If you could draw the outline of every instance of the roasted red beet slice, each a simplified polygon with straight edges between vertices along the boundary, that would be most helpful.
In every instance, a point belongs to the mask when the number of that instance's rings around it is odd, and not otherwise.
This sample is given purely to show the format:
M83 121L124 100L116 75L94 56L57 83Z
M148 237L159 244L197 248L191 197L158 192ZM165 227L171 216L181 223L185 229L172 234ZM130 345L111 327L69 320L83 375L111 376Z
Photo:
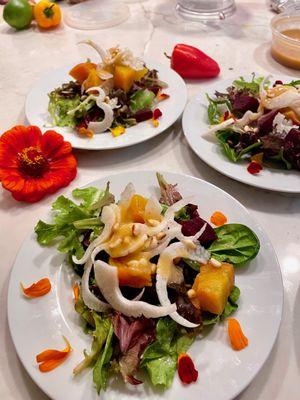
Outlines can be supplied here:
M277 110L273 110L269 112L260 117L257 122L257 125L259 129L259 132L260 136L266 135L267 134L271 132L273 128L273 122L275 117L279 111Z
M148 109L146 110L141 110L134 114L134 117L138 123L141 122L151 119L153 116L153 114L152 110Z
M256 112L259 106L259 101L254 97L245 95L241 95L237 94L234 99L233 102L233 111L239 113L244 113L249 110L253 111L251 112Z

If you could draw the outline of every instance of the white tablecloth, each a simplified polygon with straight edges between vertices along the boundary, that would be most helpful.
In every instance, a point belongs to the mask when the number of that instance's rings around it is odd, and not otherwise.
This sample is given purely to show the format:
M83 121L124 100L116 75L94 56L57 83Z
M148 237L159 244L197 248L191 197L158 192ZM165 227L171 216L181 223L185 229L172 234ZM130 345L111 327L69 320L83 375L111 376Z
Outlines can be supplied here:
M272 15L264 1L237 1L238 10L235 16L214 26L210 25L195 29L192 25L175 24L172 17L174 1L170 0L151 0L141 3L130 4L131 18L122 25L102 31L80 31L63 26L57 30L42 32L35 28L16 33L0 20L0 127L2 132L17 124L25 124L24 107L25 97L31 86L44 72L95 55L87 47L75 45L81 40L90 38L106 47L118 44L129 47L136 53L166 63L170 62L162 55L165 51L170 54L175 44L182 42L197 46L220 62L222 70L221 78L231 78L254 71L261 73L285 74L298 79L300 74L277 64L270 56L270 32L269 23ZM175 126L163 134L143 144L121 150L101 152L76 151L79 165L77 178L63 193L68 194L76 187L83 185L96 178L124 170L155 169L174 171L192 175L209 181L230 193L245 205L268 233L277 253L281 265L285 294L285 303L282 323L278 339L268 360L256 378L238 399L245 400L299 400L300 386L300 315L299 309L300 305L300 198L258 190L234 181L216 172L200 161L187 144L182 133L180 121ZM0 291L1 295L0 318L0 400L43 400L47 398L31 380L17 358L7 325L6 300L9 274L19 247L36 222L46 211L55 198L56 194L32 205L19 204L11 198L10 194L0 189ZM201 82L188 83L189 97L201 90Z

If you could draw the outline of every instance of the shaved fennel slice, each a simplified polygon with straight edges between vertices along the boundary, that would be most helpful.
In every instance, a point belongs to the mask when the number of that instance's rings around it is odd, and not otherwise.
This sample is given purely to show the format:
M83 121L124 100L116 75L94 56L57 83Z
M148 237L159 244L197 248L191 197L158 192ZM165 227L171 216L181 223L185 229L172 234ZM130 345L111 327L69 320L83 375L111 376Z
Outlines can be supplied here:
M166 307L156 306L150 304L142 301L129 300L124 297L120 291L117 268L97 259L94 265L95 278L98 286L105 298L111 306L114 309L121 312L126 316L139 317L143 315L147 318L157 318L169 315L176 310L176 304L170 304Z
M147 231L148 236L154 236L161 232L165 231L165 230L172 221L174 221L175 215L175 213L188 204L192 202L196 199L195 198L194 196L189 196L187 197L182 199L175 203L171 206L167 210L163 219L159 225L153 227L149 227Z
M129 204L131 199L134 195L136 192L134 185L130 182L131 183L128 183L123 191L120 196L119 205L121 205L127 207Z
M259 117L263 115L263 111L260 111L255 113L250 110L247 110L243 116L243 117L237 120L236 121L236 125L240 127L244 127L244 126L249 124L254 121L256 121Z
M206 263L209 258L209 254L203 247L199 245L193 250L188 250L183 243L179 242L180 243L175 243L169 246L165 251L161 253L157 266L156 281L156 289L159 301L161 305L165 307L170 305L170 301L168 297L168 293L167 288L168 282L172 281L176 278L177 274L177 268L174 264L173 260L178 257L185 257L199 262ZM178 323L186 327L194 328L199 326L187 320L178 314L178 312L174 312L169 316Z
M144 218L147 220L152 219L159 220L161 217L162 207L158 200L154 197L150 197L146 204L144 214Z
M260 83L259 88L260 104L261 107L261 102L265 99L266 95L265 84L266 86L266 84L272 76L273 75L267 75Z
M97 100L102 100L97 98L96 103L98 107L98 108L102 109L104 113L104 117L102 121L98 122L91 121L88 125L88 129L92 131L96 134L104 133L104 132L110 128L113 122L114 116L113 110L110 105L104 102L99 101Z
M88 39L89 40L83 40L78 43L79 44L86 44L94 48L99 55L101 58L103 62L107 55L107 52L104 50L94 42L93 41Z
M299 105L300 99L300 93L297 91L292 91L290 90L285 92L280 95L270 99L265 99L265 106L270 110L283 108L288 107L292 108L293 109Z
M167 285L167 281L161 275L157 273L156 278L156 289L157 293L160 303L163 307L167 307L171 304L169 298L168 299ZM177 311L174 312L168 315L179 324L185 327L190 328L195 328L199 326L199 324L196 324L191 322L179 315Z
M145 291L145 288L143 288L139 294L131 300L135 301L139 301L142 297Z
M99 237L94 240L88 247L85 252L85 253L81 259L77 259L74 255L72 259L75 264L83 264L87 262L91 255L91 254L95 248L104 242L108 240L111 234L113 227L116 222L116 215L114 211L114 208L110 205L108 206L104 206L102 211L101 218L102 222L104 223L104 227Z
M220 124L212 125L209 130L205 132L202 136L210 139L212 135L213 134L219 130L223 129L234 124L235 120L233 118L229 118L221 123Z
M82 277L82 298L86 306L95 311L100 312L106 311L110 308L109 304L106 303L97 298L90 290L89 287L89 279L93 264L91 260L90 260L86 263L84 273Z

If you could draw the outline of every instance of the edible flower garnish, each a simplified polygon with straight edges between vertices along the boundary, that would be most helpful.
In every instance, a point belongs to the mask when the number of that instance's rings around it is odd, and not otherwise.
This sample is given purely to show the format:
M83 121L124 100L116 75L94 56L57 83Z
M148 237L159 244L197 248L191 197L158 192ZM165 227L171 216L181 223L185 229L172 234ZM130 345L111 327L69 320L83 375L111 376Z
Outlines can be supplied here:
M78 130L79 135L84 136L90 138L92 138L94 135L93 131L91 131L91 130L84 127L79 127Z
M62 336L67 345L65 349L60 351L61 350L49 349L42 352L36 356L36 360L39 365L39 370L42 372L48 372L56 368L65 361L68 356L72 350L69 342L66 337Z
M75 303L78 301L79 297L79 287L78 283L75 283L72 288L73 290L74 299Z
M246 336L244 334L241 327L239 322L234 318L230 318L229 320L228 318L228 333L231 345L233 349L238 351L243 349L248 346L248 340Z
M222 212L218 211L215 211L210 218L210 222L216 226L221 226L227 223L227 218Z
M72 147L70 143L64 141L63 136L52 130L48 131L43 134L39 128L34 126L17 126L3 134L0 138L0 179L3 187L11 192L13 197L18 201L33 202L38 201L48 194L53 193L61 188L66 186L75 178L77 171L77 163L75 157L72 153Z
M117 137L121 135L125 132L125 128L122 126L120 125L110 129L111 132L114 137Z
M44 278L26 288L24 287L22 283L21 284L21 288L25 296L31 298L35 298L43 296L50 292L51 288L51 283L48 278Z
M247 169L250 174L254 175L259 173L263 168L261 164L255 161L253 161L248 165Z
M178 360L178 374L182 383L187 384L189 384L193 382L196 382L198 378L198 371L196 370L193 362L189 355L185 354L180 354Z
M160 109L156 108L153 112L152 122L154 127L157 127L159 124L158 120L162 115L162 113Z

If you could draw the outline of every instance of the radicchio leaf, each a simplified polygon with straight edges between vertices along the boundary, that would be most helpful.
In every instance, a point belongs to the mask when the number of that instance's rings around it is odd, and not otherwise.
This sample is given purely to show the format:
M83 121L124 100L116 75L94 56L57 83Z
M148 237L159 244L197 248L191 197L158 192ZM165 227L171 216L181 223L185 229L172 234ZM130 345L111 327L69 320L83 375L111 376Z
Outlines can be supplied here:
M283 153L285 158L291 163L294 168L299 169L300 169L300 130L296 129L291 129L284 139L284 149Z
M153 319L148 319L144 317L138 318L128 318L119 313L115 313L112 318L112 321L115 334L119 340L120 351L122 355L119 361L120 371L125 382L135 385L142 383L142 382L134 377L140 362L140 357L146 347L155 340L156 334L155 323Z
M181 195L176 189L177 184L171 184L167 183L163 176L159 173L156 174L157 177L161 192L160 204L161 203L165 204L169 206L170 206L182 199Z
M200 310L195 307L191 302L187 294L187 290L185 284L180 285L178 284L169 284L168 287L168 293L171 303L176 302L177 307L177 311L181 316L189 321L200 325L202 322L201 314Z

